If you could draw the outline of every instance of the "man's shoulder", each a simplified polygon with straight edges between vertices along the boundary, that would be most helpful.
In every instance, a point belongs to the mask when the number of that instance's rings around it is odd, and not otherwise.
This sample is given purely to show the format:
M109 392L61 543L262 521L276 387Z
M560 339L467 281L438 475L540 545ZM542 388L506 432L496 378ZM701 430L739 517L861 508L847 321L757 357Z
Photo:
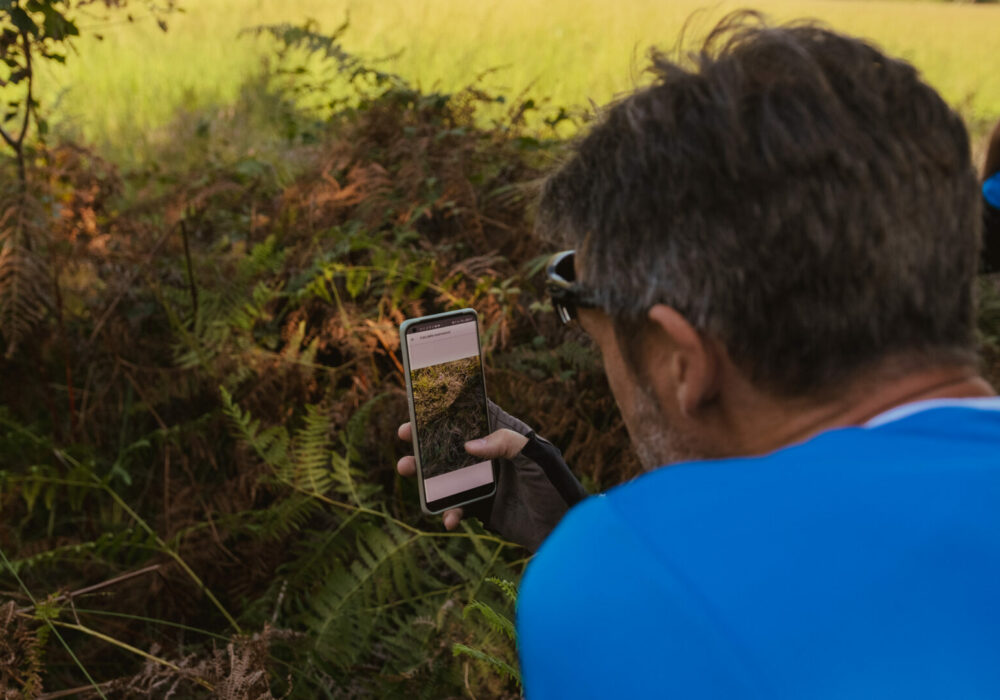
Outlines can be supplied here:
M632 554L648 557L667 546L671 552L687 549L687 544L728 537L729 529L750 532L764 523L780 523L783 518L802 520L812 514L869 508L872 496L880 499L882 508L906 510L910 500L919 504L920 494L938 490L943 482L962 485L969 470L976 480L1000 481L1000 468L983 473L982 466L1000 465L1000 410L978 410L964 406L943 405L882 424L836 429L765 455L689 462L658 468L585 501L570 511L540 550L532 566L542 570L547 560L560 560L564 551L574 551L574 565L606 548L621 553L623 538L637 541Z
M594 698L644 696L653 688L704 688L716 697L749 696L759 687L752 669L745 668L728 641L708 620L713 615L699 603L683 573L648 547L633 525L616 510L611 495L591 497L572 510L539 551L522 580L517 612L518 641L525 687L532 698ZM690 650L697 648L700 652L692 658Z
M649 552L685 551L689 543L725 546L726 541L755 535L783 540L786 536L770 527L783 527L785 519L823 530L825 517L874 509L898 514L904 520L907 513L928 512L921 500L929 495L1000 482L1000 400L992 399L990 407L942 404L888 421L827 431L808 440L765 455L684 463L658 468L586 502L562 522L548 551L558 550L560 541L590 541L593 545L614 547L625 532L643 542ZM768 547L767 541L757 541L757 547ZM602 535L613 530L615 539Z
M875 678L864 660L877 653L902 663L932 651L910 629L916 620L940 638L989 639L980 649L1000 650L994 627L1000 625L1000 610L984 623L982 607L995 598L991 585L1000 570L1000 413L941 407L875 427L838 430L765 456L684 464L658 469L575 507L540 549L524 577L518 615L525 680L534 697L565 697L561 684L578 675L584 662L591 685L572 688L580 697L598 697L622 681L624 668L630 681L700 697L746 696L793 697L815 676ZM942 672L918 680L929 683L964 669L980 652L959 644L961 651ZM796 648L796 663L774 667L747 658L781 660ZM776 679L796 691L772 693ZM884 681L892 687L897 676L887 671Z

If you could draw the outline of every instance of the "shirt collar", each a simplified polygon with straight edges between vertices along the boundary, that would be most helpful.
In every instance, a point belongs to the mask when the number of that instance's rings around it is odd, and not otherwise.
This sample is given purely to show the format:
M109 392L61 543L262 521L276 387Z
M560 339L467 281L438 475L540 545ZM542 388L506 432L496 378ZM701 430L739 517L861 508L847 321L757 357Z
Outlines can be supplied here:
M901 405L888 410L874 417L863 425L867 428L874 428L903 419L915 414L925 411L943 407L956 408L970 408L974 409L1000 411L1000 396L957 399L934 399L917 401Z

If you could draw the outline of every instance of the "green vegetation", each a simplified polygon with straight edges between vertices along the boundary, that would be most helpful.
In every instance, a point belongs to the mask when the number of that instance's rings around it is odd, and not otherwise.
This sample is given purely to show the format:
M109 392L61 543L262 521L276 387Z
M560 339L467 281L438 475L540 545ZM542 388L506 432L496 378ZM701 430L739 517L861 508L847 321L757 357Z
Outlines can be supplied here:
M541 422L588 479L609 485L634 473L635 463L592 351L571 340L546 310L536 275L543 252L530 236L527 187L560 144L525 133L516 118L484 130L476 111L497 101L483 92L425 93L341 55L356 72L353 104L322 120L296 106L294 96L313 79L266 76L246 91L273 106L288 131L255 154L221 142L238 131L247 102L190 129L156 153L157 170L125 171L80 144L31 142L23 188L12 155L0 161L0 298L4 311L0 396L0 650L8 660L0 684L27 697L75 688L90 696L355 697L517 697L517 678L494 663L515 664L512 642L485 611L504 608L507 592L486 584L488 577L517 581L528 553L482 530L473 520L451 534L420 514L415 483L398 478L393 465L409 449L394 436L407 414L397 329L403 318L471 305L482 318L491 394L522 417ZM319 60L338 45L328 37L314 36Z
M51 67L43 94L59 130L99 145L117 160L151 159L157 148L182 136L172 125L181 109L208 121L228 118L246 85L272 54L273 44L237 34L245 27L286 22L298 24L311 17L329 32L349 17L350 28L343 38L345 49L368 58L386 57L379 67L399 74L426 91L456 92L482 73L485 89L513 98L524 93L571 111L602 103L641 80L645 52L649 46L674 47L685 20L697 9L687 35L698 37L727 11L746 3L644 0L613 4L602 0L550 0L542 12L532 0L507 0L499 4L458 0L383 0L374 3L345 0L200 0L183 4L184 12L168 16L170 31L163 33L153 20L136 11L137 22L81 20L84 36L66 66ZM834 0L761 0L752 6L780 19L815 17L843 30L871 38L889 51L913 61L952 104L960 108L977 132L1000 115L1000 71L996 70L996 27L1000 25L1000 5ZM568 122L560 133L565 136L573 130ZM496 118L496 109L484 113Z
M489 395L509 411L544 429L584 480L597 490L623 481L639 469L594 352L580 333L557 324L537 279L547 252L530 236L531 185L557 156L574 124L559 109L621 90L636 27L666 35L649 19L661 3L639 2L613 16L599 6L556 1L548 20L566 22L561 40L520 1L490 11L473 3L407 4L353 7L349 32L331 38L288 26L233 40L239 27L289 19L291 5L335 27L347 6L315 1L242 3L205 0L164 18L171 28L164 34L135 1L136 24L113 11L101 21L75 16L82 36L66 64L39 72L40 115L57 125L41 142L33 126L20 152L7 148L0 164L0 691L18 698L73 691L82 697L520 697L509 609L528 553L468 521L452 533L419 512L416 484L398 477L393 465L409 449L394 436L406 405L397 329L403 318L470 306L480 313ZM864 4L872 28L884 25L915 46L970 52L986 21L964 19L962 34L947 38L938 17L993 17L994 8L907 6L905 23L926 10L922 34L885 21L890 5ZM1000 301L985 282L981 328L992 376L1000 376ZM970 113L997 113L989 60L975 58L967 75ZM352 43L371 55L406 52L375 66L340 51ZM477 69L512 63L466 90ZM548 104L517 95L534 78L533 94L553 96ZM808 4L835 14L847 3ZM32 7L68 7L54 0L32 0ZM670 9L673 32L687 10Z

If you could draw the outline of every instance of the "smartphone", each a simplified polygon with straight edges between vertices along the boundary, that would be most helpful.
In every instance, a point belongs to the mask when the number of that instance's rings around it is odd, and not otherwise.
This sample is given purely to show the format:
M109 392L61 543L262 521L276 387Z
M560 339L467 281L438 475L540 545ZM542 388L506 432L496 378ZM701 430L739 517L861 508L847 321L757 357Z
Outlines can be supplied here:
M436 514L494 495L496 488L496 467L493 461L470 456L464 449L465 442L486 436L491 432L481 355L478 315L472 308L406 320L399 328L422 511L428 514Z

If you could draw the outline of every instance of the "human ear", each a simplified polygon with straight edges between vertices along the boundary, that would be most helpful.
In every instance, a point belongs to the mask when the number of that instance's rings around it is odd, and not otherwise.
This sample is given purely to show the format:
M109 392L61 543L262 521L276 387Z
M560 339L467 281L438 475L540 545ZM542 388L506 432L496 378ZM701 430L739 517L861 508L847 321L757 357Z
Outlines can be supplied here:
M718 364L711 344L683 316L670 306L659 304L649 309L648 319L653 327L647 337L647 347L651 353L660 355L659 362L649 364L651 379L662 387L670 387L679 408L685 416L691 416L715 396L718 377ZM653 373L666 373L667 376L653 377Z

